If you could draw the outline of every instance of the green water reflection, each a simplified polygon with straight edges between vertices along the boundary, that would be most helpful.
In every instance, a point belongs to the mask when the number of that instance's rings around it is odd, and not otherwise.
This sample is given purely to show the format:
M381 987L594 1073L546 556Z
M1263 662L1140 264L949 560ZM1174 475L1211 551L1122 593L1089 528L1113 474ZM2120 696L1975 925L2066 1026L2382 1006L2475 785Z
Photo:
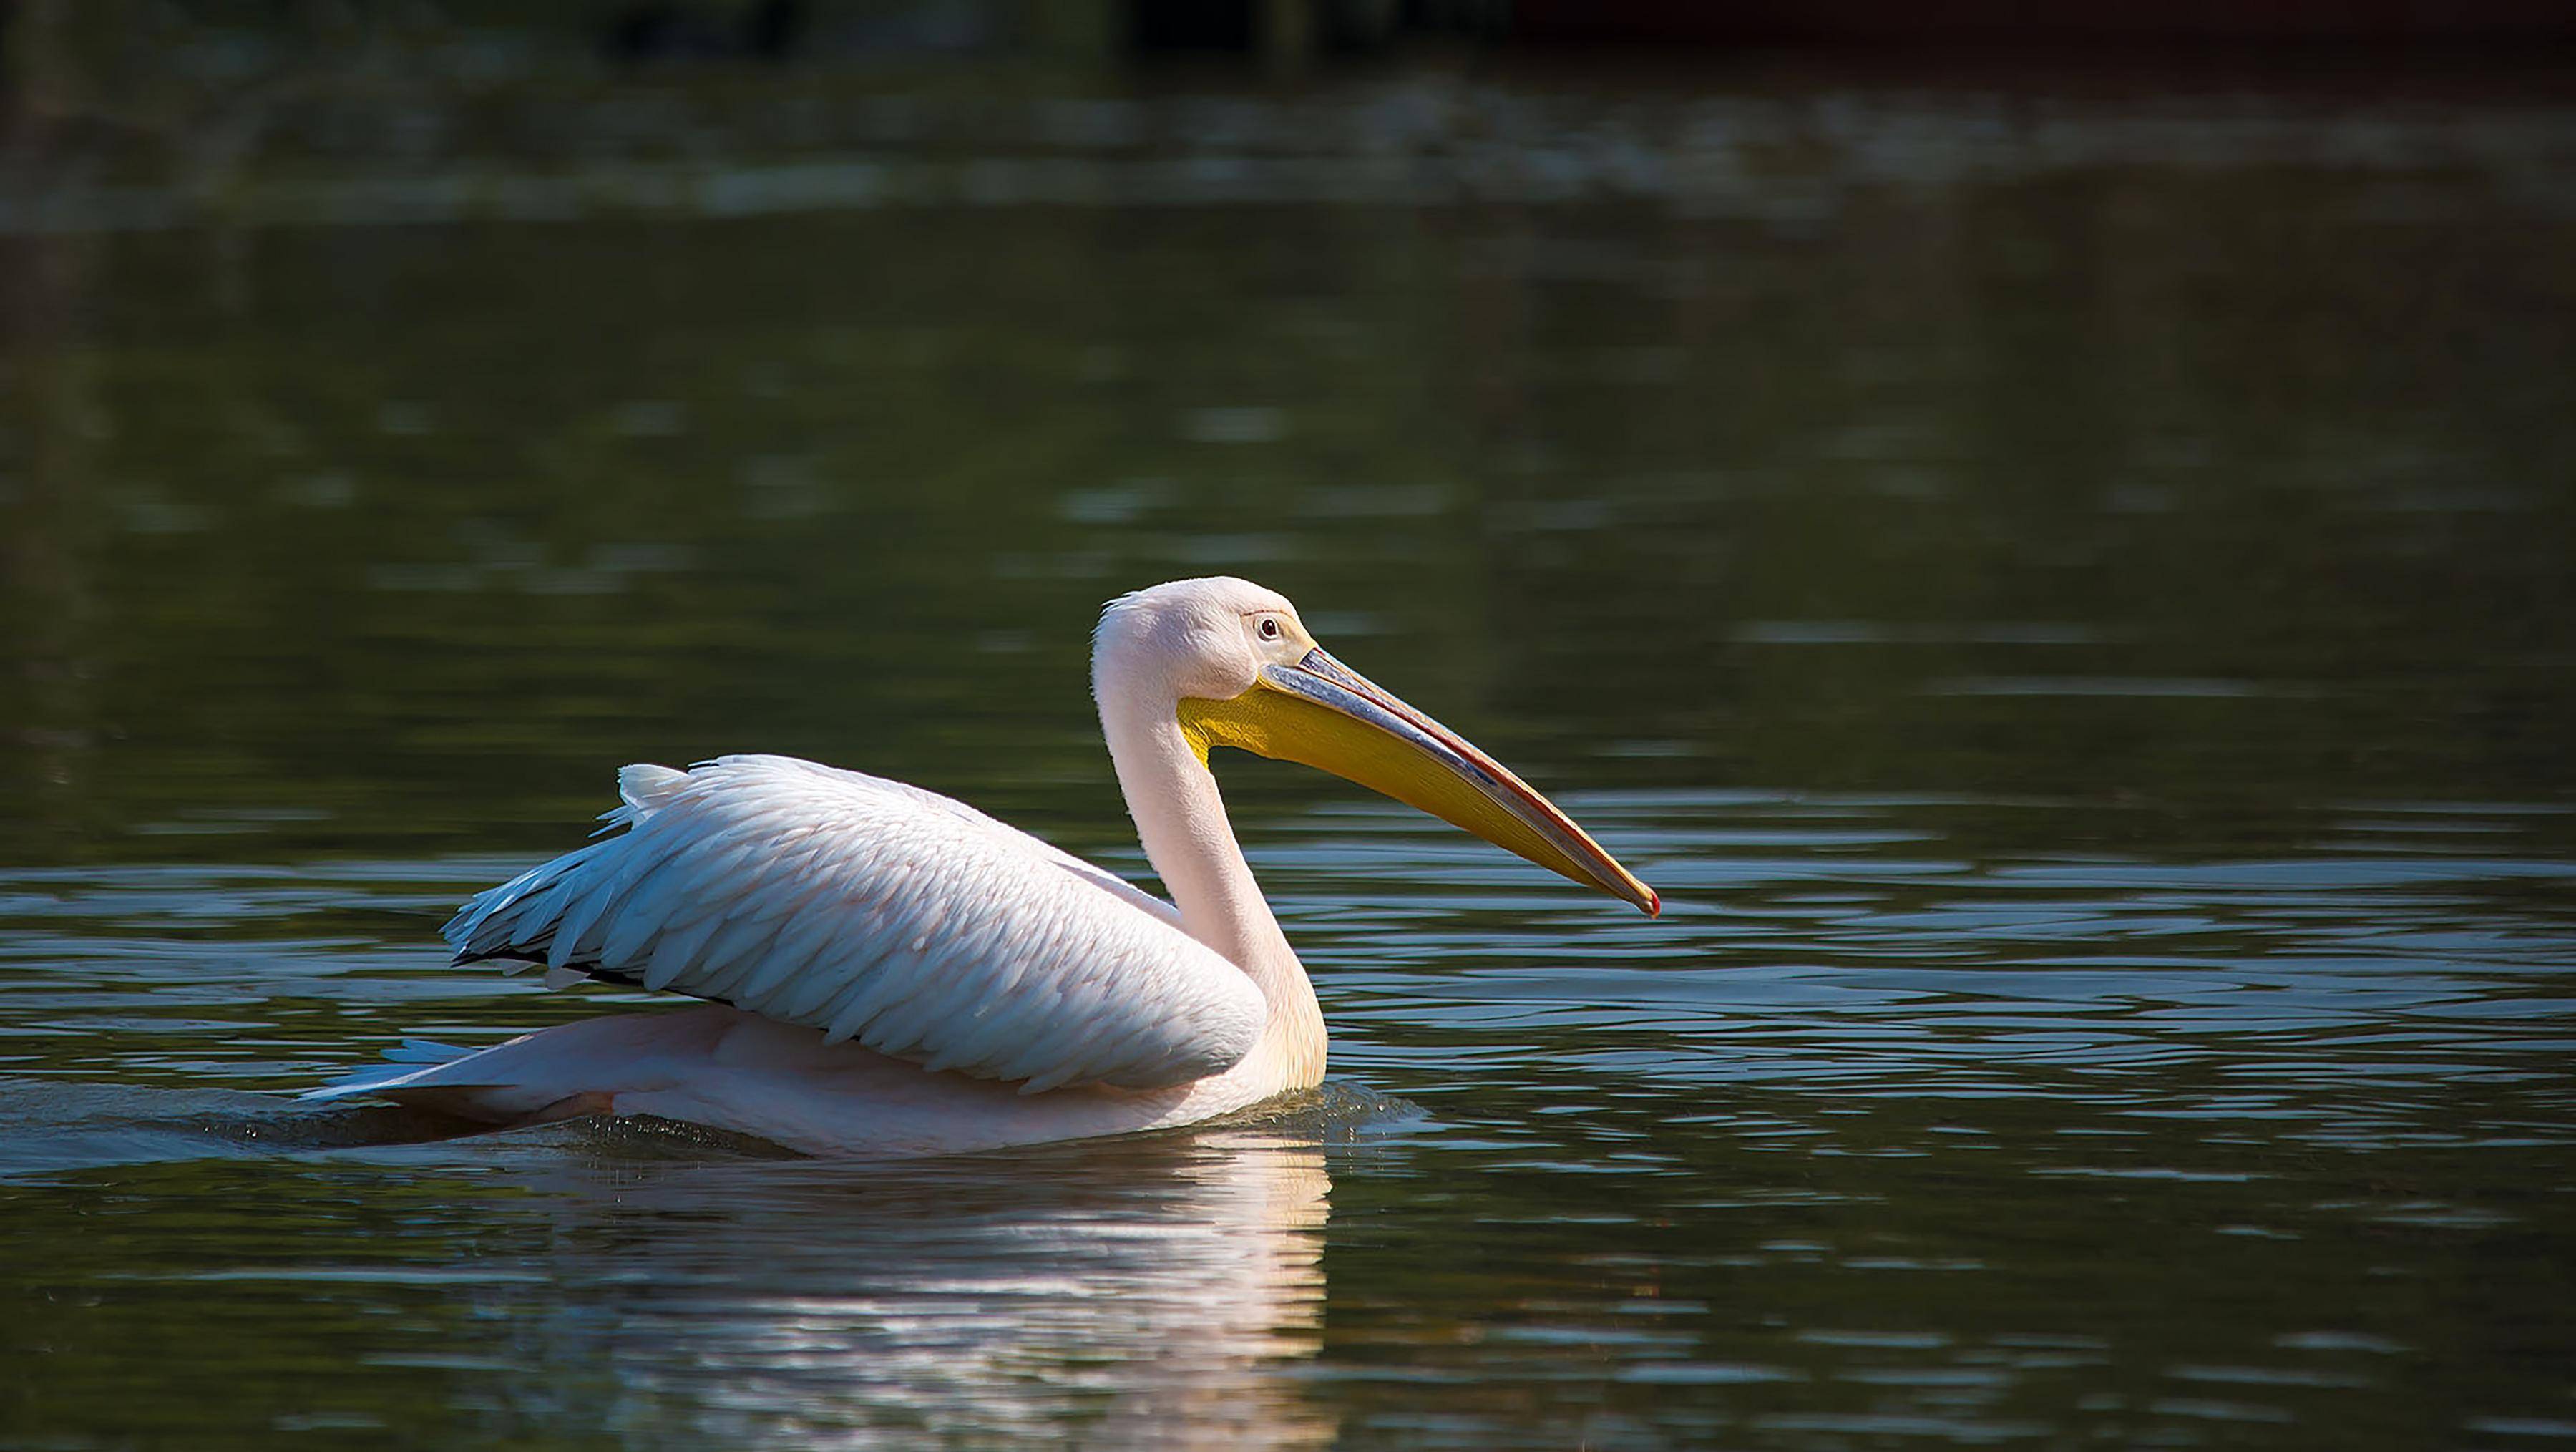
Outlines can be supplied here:
M6 427L0 434L0 1221L0 1446L715 1446L887 1436L1288 1445L2541 1445L2576 1434L2569 1224L2576 690L2576 432L2562 367L2576 276L2569 112L2524 103L1609 81L1403 72L1294 92L1102 83L963 63L930 77L649 77L279 101L217 186L190 183L191 132L23 137L4 223ZM275 1101L415 1031L480 1042L601 1003L443 966L433 930L458 895L576 837L622 761L792 751L943 788L1128 872L1140 869L1084 694L1087 624L1111 593L1214 570L1284 588L1337 652L1557 792L1674 905L1633 923L1488 850L1292 769L1229 762L1228 799L1337 1026L1334 1095L1253 1129L897 1173L799 1163L654 1125L458 1141L387 1113L313 1117Z

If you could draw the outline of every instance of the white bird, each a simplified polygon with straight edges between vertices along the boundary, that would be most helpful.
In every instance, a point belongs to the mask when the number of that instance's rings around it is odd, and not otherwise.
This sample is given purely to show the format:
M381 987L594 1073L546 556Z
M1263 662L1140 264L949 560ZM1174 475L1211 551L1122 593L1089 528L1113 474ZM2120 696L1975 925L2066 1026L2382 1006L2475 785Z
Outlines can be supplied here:
M1117 777L1169 904L964 804L909 785L788 757L731 755L689 769L627 765L604 837L471 898L443 930L460 963L499 959L546 967L553 987L588 976L711 1000L686 1010L615 1015L544 1029L477 1052L416 1043L306 1098L382 1096L492 1123L541 1122L592 1113L644 1113L742 1132L813 1154L956 1153L1201 1122L1320 1082L1327 1036L1313 987L1258 888L1233 835L1208 760L1217 745L1318 766L1434 814L1554 871L1658 913L1659 898L1554 805L1458 735L1347 668L1316 644L1285 597L1237 578L1168 582L1110 602L1094 635L1093 690Z

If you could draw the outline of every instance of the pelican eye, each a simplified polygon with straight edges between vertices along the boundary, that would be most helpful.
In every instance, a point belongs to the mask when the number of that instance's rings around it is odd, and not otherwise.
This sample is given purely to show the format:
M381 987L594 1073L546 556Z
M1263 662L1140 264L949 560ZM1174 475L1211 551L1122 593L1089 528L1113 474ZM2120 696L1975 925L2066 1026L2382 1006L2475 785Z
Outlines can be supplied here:
M1274 618L1263 618L1259 624L1259 632L1263 639L1277 639L1281 633L1280 623Z

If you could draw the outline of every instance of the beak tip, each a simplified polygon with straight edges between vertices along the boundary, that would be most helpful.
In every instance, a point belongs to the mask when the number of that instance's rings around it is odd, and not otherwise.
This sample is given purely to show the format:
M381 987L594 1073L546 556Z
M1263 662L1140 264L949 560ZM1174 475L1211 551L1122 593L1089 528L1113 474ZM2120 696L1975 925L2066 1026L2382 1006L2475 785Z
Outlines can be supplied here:
M1639 883L1645 894L1643 902L1638 904L1649 918L1659 918L1662 906L1660 895L1652 887Z

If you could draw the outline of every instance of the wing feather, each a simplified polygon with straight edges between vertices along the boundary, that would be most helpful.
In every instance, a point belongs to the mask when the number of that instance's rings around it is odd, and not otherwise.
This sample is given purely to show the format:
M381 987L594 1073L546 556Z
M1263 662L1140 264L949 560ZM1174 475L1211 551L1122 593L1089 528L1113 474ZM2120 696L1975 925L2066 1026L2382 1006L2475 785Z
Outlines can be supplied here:
M767 954L742 987L743 1001L765 1015L784 1015L784 993L800 976L812 972L835 927L830 914L809 911L819 894L809 891L797 895L797 903L782 919L770 941Z
M604 814L606 835L470 899L445 930L461 961L516 958L568 978L578 971L714 999L940 1069L1020 1083L1025 1093L1081 1082L1155 1088L1219 1072L1249 1052L1266 1017L1260 993L1237 967L1181 931L1172 909L1117 878L952 800L902 784L785 757L732 756L682 771L638 764L620 771L621 805Z
M672 988L695 966L698 951L721 925L722 918L710 912L682 925L654 943L643 979L644 987L657 991Z

